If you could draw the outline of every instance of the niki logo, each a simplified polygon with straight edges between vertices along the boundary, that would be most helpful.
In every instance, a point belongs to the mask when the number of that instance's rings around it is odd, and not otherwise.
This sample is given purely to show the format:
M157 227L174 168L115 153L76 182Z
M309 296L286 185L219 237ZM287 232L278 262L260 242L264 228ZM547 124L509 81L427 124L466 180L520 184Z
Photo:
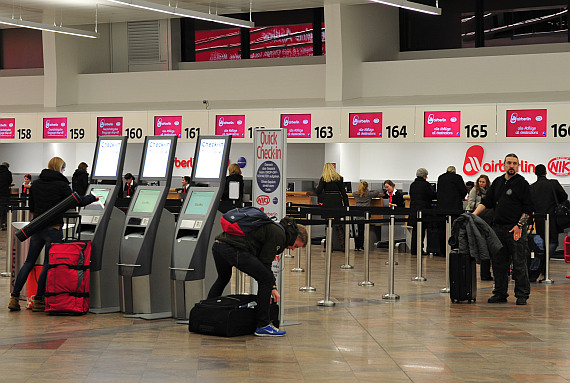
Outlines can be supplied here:
M557 176L566 176L570 175L570 157L555 157L550 160L548 164L548 170L553 174Z
M473 145L467 150L463 167L463 171L465 175L470 176L477 174L480 170L483 162L484 148L478 145Z
M256 202L260 205L268 205L270 202L270 197L266 195L261 195L256 198Z

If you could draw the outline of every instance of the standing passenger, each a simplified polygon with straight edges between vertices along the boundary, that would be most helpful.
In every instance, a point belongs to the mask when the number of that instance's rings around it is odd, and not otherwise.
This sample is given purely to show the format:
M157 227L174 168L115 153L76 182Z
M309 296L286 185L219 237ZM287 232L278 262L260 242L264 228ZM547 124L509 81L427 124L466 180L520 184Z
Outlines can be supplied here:
M372 198L379 197L380 191L368 189L369 185L365 180L359 183L357 192L353 195L355 200L356 206L365 207L370 207ZM355 251L360 251L364 250L364 224L360 223L356 225L358 226L357 236L355 236Z
M84 196L87 191L89 184L87 169L88 165L84 162L80 162L72 177L72 187L73 191L77 192L80 196Z
M448 166L447 171L438 177L437 188L437 209L440 210L457 211L459 216L463 211L463 202L468 192L462 176L456 173L456 168L453 166ZM441 215L437 217L438 219L437 224L439 235L439 255L445 255L446 243L445 217Z
M468 202L466 208L469 211L474 211L476 207L480 204L482 199L486 194L491 184L487 175L483 174L477 178L475 187L473 187L469 193ZM484 281L492 281L493 279L491 272L491 259L481 259L480 270L480 278ZM493 209L487 209L480 216L490 227L492 224Z
M346 206L348 206L348 197L344 185L343 178L336 170L332 163L325 163L321 177L315 191L317 195L323 194L323 207L328 208L336 208ZM341 251L345 251L345 234L343 225L335 225L334 228L335 232L340 243ZM328 218L328 215L324 214L322 218Z
M221 197L221 201L218 210L223 213L235 208L243 207L243 200L244 182L241 169L237 163L232 163L228 168L228 175L225 182L224 190ZM237 195L230 195L230 192L235 192L235 187L238 187Z
M412 183L409 190L410 200L410 207L411 213L408 219L409 225L413 227L412 234L411 251L411 255L422 254L422 249L417 249L417 222L416 211L431 209L432 201L436 198L436 194L431 185L427 181L428 171L424 168L419 168L416 172L416 178ZM422 231L421 236L422 240L422 244L425 237L427 226L424 221L422 223Z
M474 215L479 215L487 208L494 208L494 215L493 228L503 245L502 249L491 258L495 283L492 297L488 299L488 303L496 303L507 302L508 280L509 267L512 263L512 276L515 282L516 305L526 305L530 292L530 286L528 274L526 250L527 246L527 222L533 210L530 187L527 181L518 173L519 165L518 157L513 153L506 155L504 163L505 174L495 179L480 204L474 211Z

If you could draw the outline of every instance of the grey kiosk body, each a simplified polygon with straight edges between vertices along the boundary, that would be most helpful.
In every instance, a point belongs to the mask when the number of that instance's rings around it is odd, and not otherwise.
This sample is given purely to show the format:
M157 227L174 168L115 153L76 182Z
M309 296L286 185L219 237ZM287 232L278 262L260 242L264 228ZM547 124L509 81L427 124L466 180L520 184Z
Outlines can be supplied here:
M147 319L155 319L171 317L169 278L170 253L175 227L175 217L164 208L170 185L177 140L177 136L153 136L146 137L139 175L139 183L127 212L120 245L119 263L121 310L129 316Z
M92 244L91 265L90 300L90 312L97 313L119 312L119 280L117 268L119 257L119 246L125 219L125 214L114 206L119 191L122 186L122 175L127 143L127 137L98 137L90 181L90 185L87 192L99 196L100 200L80 209L81 221L79 231L81 240L90 240Z
M176 228L172 250L171 271L170 275L172 280L172 313L175 318L186 320L193 305L206 297L209 289L217 277L217 273L211 251L215 236L222 231L220 222L221 214L217 209L223 192L228 164L231 141L231 136L200 136L197 141L191 178L192 184L208 183L208 187L191 186L181 209Z

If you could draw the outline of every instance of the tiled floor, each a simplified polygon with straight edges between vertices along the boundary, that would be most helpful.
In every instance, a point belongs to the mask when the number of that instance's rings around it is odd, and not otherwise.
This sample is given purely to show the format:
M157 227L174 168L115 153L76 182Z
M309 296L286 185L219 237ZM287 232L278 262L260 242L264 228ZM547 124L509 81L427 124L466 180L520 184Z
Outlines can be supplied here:
M358 282L364 279L363 253L351 254L354 270L340 270L345 255L334 252L331 295L336 307L320 307L315 303L324 297L324 254L320 246L313 246L313 284L317 292L300 292L298 288L305 285L305 273L289 272L296 264L296 259L286 259L285 321L301 324L286 326L287 336L273 339L246 336L227 339L193 334L173 319L150 321L123 318L120 314L89 315L78 317L51 316L26 310L10 313L6 308L9 297L9 277L0 280L0 382L250 382L567 382L570 378L570 281L565 278L570 269L563 261L552 260L553 285L533 284L528 306L515 306L513 297L505 304L487 304L493 282L480 282L477 304L451 304L448 295L439 292L445 284L445 259L424 257L426 282L411 282L416 273L416 259L407 254L399 254L399 264L395 268L395 291L402 299L394 302L383 300L382 295L388 292L387 251L377 249L371 255L371 280L375 282L374 287L359 287ZM3 231L0 237L0 272L5 268ZM301 264L305 265L304 251Z

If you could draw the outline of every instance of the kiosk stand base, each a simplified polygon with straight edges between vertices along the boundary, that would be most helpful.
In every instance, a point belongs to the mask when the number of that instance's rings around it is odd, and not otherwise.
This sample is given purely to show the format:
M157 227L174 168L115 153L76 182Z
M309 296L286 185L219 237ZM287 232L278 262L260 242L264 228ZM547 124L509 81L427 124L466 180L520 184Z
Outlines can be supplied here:
M171 312L161 312L163 313L135 314L124 315L124 318L137 318L141 319L152 320L169 318L173 317Z

